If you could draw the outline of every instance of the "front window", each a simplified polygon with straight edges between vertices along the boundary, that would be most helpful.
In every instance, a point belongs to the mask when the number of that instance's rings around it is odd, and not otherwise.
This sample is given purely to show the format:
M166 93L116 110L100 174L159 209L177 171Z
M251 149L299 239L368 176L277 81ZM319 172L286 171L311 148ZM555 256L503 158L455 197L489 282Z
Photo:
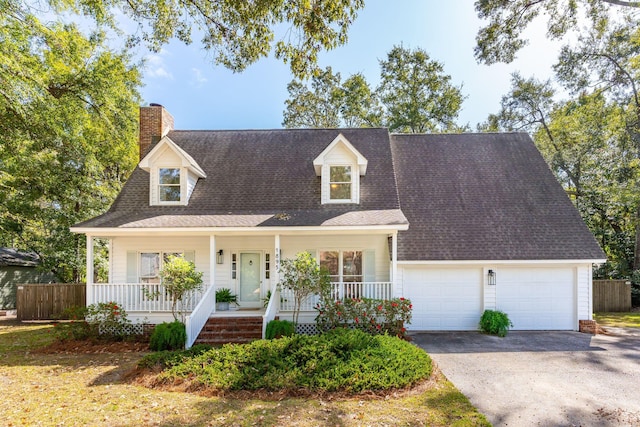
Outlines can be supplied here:
M320 266L328 271L332 282L362 282L362 251L320 251Z
M155 252L153 253L140 253L140 281L143 283L159 283L160 281L159 275L160 267L160 253Z
M351 166L330 166L330 200L351 200L351 189L352 183Z
M181 198L180 172L180 168L159 168L159 198L160 202L180 202Z

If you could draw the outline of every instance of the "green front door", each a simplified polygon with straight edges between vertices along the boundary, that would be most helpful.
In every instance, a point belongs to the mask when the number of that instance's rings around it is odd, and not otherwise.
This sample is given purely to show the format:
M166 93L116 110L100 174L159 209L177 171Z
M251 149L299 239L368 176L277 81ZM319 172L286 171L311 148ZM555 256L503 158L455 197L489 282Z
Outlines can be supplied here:
M239 300L240 308L261 308L261 273L260 253L254 252L247 252L245 253L240 253L240 271Z

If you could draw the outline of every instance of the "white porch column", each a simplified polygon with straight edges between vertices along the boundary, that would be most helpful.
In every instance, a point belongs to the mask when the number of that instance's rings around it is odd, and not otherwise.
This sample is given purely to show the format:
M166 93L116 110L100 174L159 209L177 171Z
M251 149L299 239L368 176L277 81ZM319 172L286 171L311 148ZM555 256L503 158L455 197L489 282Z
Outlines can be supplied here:
M397 238L398 232L394 231L392 235L392 270L391 274L392 286L394 294L392 297L399 296L403 295L403 290L401 289L397 279L397 274L398 270L397 265L397 248L398 250L397 242Z
M217 270L217 260L216 235L210 235L210 248L209 267L210 275L209 282L209 286L211 287L215 286L215 278Z
M86 237L86 306L94 303L93 287L94 265L94 257L93 236L87 234Z
M280 235L275 235L274 238L274 253L276 277L276 282L279 282L279 274L280 260L281 249L280 242Z

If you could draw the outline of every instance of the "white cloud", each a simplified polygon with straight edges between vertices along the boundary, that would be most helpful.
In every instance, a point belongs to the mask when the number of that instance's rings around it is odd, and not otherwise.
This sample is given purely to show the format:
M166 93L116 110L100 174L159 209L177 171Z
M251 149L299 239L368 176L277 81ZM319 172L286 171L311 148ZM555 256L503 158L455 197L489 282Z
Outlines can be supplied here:
M166 50L162 50L157 54L149 55L145 57L146 72L146 76L152 78L157 78L173 80L173 74L169 71L167 69L164 58L167 54Z
M191 71L192 71L192 75L191 84L197 87L201 87L204 83L208 82L208 78L204 77L201 70L197 68L192 68Z

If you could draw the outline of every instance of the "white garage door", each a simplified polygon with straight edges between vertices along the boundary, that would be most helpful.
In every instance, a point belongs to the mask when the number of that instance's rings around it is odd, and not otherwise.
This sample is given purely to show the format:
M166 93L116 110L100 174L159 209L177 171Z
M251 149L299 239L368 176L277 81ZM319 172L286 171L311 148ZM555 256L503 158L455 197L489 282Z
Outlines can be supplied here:
M477 330L479 321L482 311L482 270L477 268L463 268L459 269L449 268L405 267L403 271L403 285L406 297L410 299L413 305L413 311L412 322L407 329L414 330Z
M574 272L572 268L517 268L508 269L502 268L497 270L496 301L496 308L506 313L514 324L513 330L574 330L575 309Z

